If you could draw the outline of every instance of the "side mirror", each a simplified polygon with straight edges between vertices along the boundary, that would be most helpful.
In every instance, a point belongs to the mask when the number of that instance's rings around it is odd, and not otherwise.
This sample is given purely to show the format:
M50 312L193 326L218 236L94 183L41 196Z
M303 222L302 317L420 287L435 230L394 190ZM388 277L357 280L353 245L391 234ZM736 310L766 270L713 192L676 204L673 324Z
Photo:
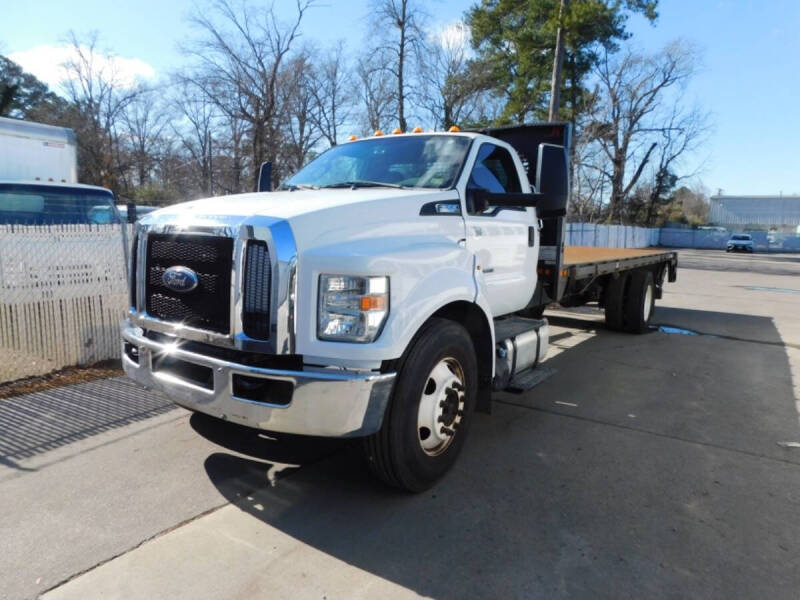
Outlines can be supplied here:
M272 164L270 160L261 164L259 173L258 188L258 192L271 191L272 189L272 184L271 180L272 174Z
M537 208L544 211L560 211L566 209L569 193L569 172L567 151L565 147L551 144L539 144L536 178L536 191L541 195Z

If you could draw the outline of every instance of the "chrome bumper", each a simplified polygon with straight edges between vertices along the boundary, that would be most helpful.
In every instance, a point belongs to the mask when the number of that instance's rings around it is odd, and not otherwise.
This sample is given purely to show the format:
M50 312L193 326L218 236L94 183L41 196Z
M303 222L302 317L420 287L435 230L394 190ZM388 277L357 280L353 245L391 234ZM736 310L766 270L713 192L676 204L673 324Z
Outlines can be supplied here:
M379 431L396 374L321 369L317 371L289 371L255 367L231 362L183 350L177 345L169 345L144 337L142 330L126 322L122 328L123 343L122 362L126 374L139 383L162 391L176 403L184 407L247 426L277 432L332 437L353 437L369 435ZM233 378L234 374L292 383L294 388L288 404L275 404L236 397L233 393ZM211 369L213 373L213 389L208 389L167 371L153 370L153 359L166 354L171 358ZM138 349L138 364L125 353L125 341Z

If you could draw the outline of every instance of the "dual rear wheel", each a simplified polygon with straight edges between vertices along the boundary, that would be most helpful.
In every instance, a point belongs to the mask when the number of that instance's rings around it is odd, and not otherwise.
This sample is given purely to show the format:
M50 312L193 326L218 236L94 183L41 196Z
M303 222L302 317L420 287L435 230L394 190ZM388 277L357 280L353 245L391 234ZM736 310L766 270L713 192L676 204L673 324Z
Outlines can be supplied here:
M635 333L643 333L648 329L655 305L655 284L653 273L648 270L635 270L629 273L625 272L620 273L617 278L611 279L606 288L605 295L605 317L607 326L613 330Z

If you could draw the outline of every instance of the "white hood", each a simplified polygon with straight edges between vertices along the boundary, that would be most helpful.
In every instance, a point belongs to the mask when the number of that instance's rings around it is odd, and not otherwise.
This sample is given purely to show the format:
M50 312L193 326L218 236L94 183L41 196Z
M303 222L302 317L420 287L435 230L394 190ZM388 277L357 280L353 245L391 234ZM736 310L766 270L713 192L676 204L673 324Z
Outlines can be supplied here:
M379 200L392 201L418 196L439 195L444 193L436 190L420 190L381 188L366 188L354 189L337 189L305 190L248 193L203 199L170 206L152 213L160 222L167 222L173 215L176 221L184 221L193 217L205 219L211 216L267 216L286 219L312 212L350 205L355 205Z
M254 218L265 217L287 220L291 226L298 248L303 250L359 241L367 238L380 239L383 245L408 244L412 238L441 235L441 223L420 215L420 208L428 202L457 199L457 192L453 190L418 190L383 188L345 189L288 191L253 193L204 199L172 206L153 212L142 219L142 224L161 223L188 227L217 225L237 226L246 224Z

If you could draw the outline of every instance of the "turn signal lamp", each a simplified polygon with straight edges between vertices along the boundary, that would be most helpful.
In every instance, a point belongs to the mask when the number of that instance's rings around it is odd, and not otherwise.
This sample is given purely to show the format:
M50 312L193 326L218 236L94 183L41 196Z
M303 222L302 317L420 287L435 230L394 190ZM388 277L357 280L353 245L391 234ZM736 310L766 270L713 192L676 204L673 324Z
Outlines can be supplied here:
M379 137L384 135L382 131L381 130L377 130L374 132L374 136Z
M460 132L460 128L458 126L454 125L448 129L448 132Z

